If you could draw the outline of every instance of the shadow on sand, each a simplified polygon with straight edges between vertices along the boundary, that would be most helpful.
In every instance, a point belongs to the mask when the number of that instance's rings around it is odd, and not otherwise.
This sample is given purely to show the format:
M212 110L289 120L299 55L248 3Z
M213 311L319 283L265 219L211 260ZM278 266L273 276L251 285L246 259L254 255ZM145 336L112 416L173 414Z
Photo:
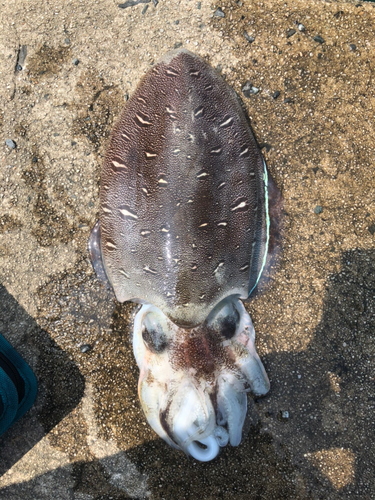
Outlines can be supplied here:
M217 459L210 463L200 464L171 449L158 439L105 459L77 463L50 472L29 482L10 486L0 492L0 499L34 498L41 484L53 484L56 474L66 474L70 479L65 483L72 495L65 498L114 499L142 498L137 493L140 482L147 483L147 488L154 499L297 499L371 498L373 493L375 453L374 414L375 395L374 388L374 375L375 251L352 250L343 254L341 271L328 279L323 315L308 350L298 353L273 353L263 360L272 381L272 389L267 397L255 403L258 413L258 424L252 427L238 448L225 448ZM82 393L83 381L77 387L73 395L67 385L75 369L67 360L71 375L57 373L54 378L66 392L66 407L53 408L54 393L48 380L55 368L55 359L61 365L64 354L57 349L55 356L47 367L37 364L36 372L41 384L45 384L46 403L51 404L54 417L50 423L56 422L76 404ZM38 346L42 354L47 349L54 349L53 342L34 326L25 329L25 343L31 335L41 336ZM289 418L280 419L280 410L288 410ZM27 427L25 418L18 428L18 433ZM8 303L17 308L12 298L5 296ZM121 456L126 456L128 467L122 461ZM31 325L33 321L26 317L26 321ZM38 498L50 498L39 494ZM7 436L8 445L12 438ZM112 466L107 465L112 458Z
M84 379L76 365L62 349L53 341L48 333L39 327L36 323L7 291L5 287L0 284L0 331L20 354L34 371L38 382L38 395L34 406L13 426L0 438L0 476L4 473L43 438L57 424L76 407L83 395L85 386Z

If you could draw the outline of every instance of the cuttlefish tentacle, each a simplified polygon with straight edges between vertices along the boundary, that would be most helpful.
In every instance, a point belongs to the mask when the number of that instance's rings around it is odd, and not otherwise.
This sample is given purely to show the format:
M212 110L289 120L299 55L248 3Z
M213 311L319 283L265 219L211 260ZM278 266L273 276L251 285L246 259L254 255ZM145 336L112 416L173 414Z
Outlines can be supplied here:
M153 429L168 443L201 461L211 460L228 441L233 447L240 444L247 408L247 400L246 393L250 391L257 395L264 394L268 391L269 382L263 366L254 348L255 335L251 320L242 303L236 297L224 300L222 306L217 306L204 325L190 331L177 327L155 306L143 305L135 317L134 324L133 344L134 352L140 370L139 393L145 415ZM213 363L209 369L201 364L201 342L205 347L204 357ZM224 334L228 335L228 316L231 321L232 338L225 338ZM168 334L161 342L160 335L166 330Z

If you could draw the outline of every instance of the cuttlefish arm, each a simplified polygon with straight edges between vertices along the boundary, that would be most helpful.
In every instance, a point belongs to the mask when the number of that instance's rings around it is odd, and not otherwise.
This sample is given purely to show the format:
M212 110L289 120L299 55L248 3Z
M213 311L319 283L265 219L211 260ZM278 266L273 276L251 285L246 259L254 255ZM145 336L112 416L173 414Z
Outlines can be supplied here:
M138 390L143 410L150 425L167 443L202 461L211 461L228 442L234 447L240 444L247 407L247 391L257 395L265 395L269 389L269 381L255 348L255 334L251 319L240 300L229 297L214 309L204 324L194 329L186 329L175 326L157 307L147 304L142 306L134 319L133 349L140 372Z

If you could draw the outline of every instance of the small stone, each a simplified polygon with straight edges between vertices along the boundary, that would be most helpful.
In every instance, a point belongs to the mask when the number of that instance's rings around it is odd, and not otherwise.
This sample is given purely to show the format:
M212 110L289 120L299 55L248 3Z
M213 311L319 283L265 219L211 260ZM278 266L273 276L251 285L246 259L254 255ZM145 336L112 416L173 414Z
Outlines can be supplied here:
M375 233L375 224L372 224L372 225L368 227L368 231L372 234L370 235L374 235Z
M285 410L278 412L278 419L279 421L283 421L285 422L289 420L290 416L289 411Z
M312 39L315 41L321 44L322 44L326 41L319 35L317 35Z
M145 14L148 8L148 4L146 4L143 9L141 13L143 16Z
M287 38L291 37L292 36L296 33L296 30L292 29L289 29L287 32Z
M323 212L323 210L322 206L318 205L317 205L314 210L315 214L319 214Z
M247 81L241 89L245 97L250 98L252 94L256 94L259 92L259 88L254 87L250 81Z
M356 45L354 44L350 44L349 46L351 51L355 51L356 49Z
M175 23L173 24L178 25L179 24L179 20L177 20L173 22Z
M18 52L16 67L16 71L22 71L23 67L24 68L26 56L27 56L27 46L25 45L23 45Z
M197 5L197 9L200 10L201 8L201 2L198 2Z
M220 7L215 11L214 16L217 17L224 18L225 16L225 14Z
M251 36L250 37L246 31L245 30L243 34L245 38L249 43L253 43L255 40L255 38Z
M32 163L37 163L38 162L38 158L37 157L33 157L32 159Z
M71 146L74 146L78 143L76 141L71 141Z
M128 102L129 97L130 96L126 93L124 96L125 103L127 100Z
M6 141L5 142L7 146L11 149L16 149L16 143L11 139L6 139Z
M272 97L274 98L272 99L277 99L280 95L280 91L276 91L276 93L275 91Z
M88 344L84 344L80 346L80 350L82 353L86 353L90 351L92 348L92 346Z
M183 45L182 42L176 42L174 45L174 49L177 49Z
M289 98L285 98L283 102L284 103L291 103L292 101L292 99L288 97Z
M69 45L70 43L70 39L68 38L66 38L64 42L65 42L66 45Z
M72 62L73 64L73 65L77 66L78 65L80 61L76 58L75 59L74 58Z
M300 32L304 32L306 28L305 27L302 23L299 23L297 26L297 27Z
M159 1L157 0L153 0L154 7L156 7L158 5Z

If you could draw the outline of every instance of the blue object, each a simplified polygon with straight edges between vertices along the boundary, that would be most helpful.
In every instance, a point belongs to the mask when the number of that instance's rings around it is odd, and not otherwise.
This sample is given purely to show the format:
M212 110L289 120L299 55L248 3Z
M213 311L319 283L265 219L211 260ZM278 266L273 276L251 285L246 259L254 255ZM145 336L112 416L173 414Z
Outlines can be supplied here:
M6 340L1 334L0 337L0 436L30 409L34 402L37 392L37 380L32 370L22 358Z

